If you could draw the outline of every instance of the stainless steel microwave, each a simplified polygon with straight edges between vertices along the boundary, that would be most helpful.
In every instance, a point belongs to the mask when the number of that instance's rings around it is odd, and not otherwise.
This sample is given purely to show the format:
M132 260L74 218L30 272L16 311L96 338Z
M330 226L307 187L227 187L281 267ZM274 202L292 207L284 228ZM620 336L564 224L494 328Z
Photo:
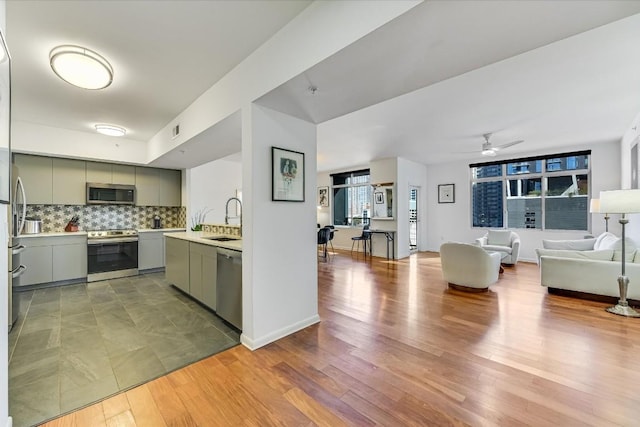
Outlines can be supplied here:
M135 205L136 195L136 190L134 185L109 184L103 183L86 183L86 200L87 204L108 204L131 205Z

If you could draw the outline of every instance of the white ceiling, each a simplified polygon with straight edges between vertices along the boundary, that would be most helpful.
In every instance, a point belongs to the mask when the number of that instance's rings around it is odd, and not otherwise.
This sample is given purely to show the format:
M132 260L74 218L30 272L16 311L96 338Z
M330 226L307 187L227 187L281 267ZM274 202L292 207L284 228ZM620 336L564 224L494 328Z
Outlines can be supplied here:
M318 169L326 171L367 164L373 158L402 157L426 164L468 159L478 161L484 133L493 132L492 142L498 145L523 138L525 142L501 152L506 155L555 147L620 139L640 109L640 57L635 53L640 34L640 1L430 1L422 4L261 98L260 104L318 123ZM630 19L613 22L634 14ZM308 90L316 86L315 94Z
M113 1L101 0L65 1L43 0L11 1L7 3L7 41L12 57L12 113L13 119L75 130L93 132L95 123L111 123L123 126L128 130L127 138L147 141L211 86L310 4L310 1L200 1L142 0ZM114 83L104 91L88 91L71 86L54 75L49 67L49 51L60 44L75 44L94 50L108 59L114 69Z
M640 1L427 1L258 100L262 104L318 123L318 169L331 170L366 164L376 158L399 156L426 164L463 159L479 159L477 153L462 153L480 150L483 133L492 132L495 145L521 138L526 141L505 151L505 155L556 146L618 140L640 109L640 59L636 46L640 36ZM269 1L242 2L146 1L8 1L7 6L8 41L13 59L13 111L15 119L89 132L94 122L112 122L129 128L131 138L146 141L242 59L307 6L309 2ZM109 59L116 70L115 84L105 91L89 92L71 87L54 76L48 66L48 52L55 44L76 43L96 50ZM156 166L191 167L238 150L240 138L240 121L237 113L155 161ZM307 89L310 85L318 88L314 95Z

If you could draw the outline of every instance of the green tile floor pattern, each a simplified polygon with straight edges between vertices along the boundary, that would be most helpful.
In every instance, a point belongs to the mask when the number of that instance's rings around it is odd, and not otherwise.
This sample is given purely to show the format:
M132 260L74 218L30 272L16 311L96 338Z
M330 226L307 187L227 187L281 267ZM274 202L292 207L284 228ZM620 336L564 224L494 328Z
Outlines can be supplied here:
M19 320L9 335L9 407L14 427L30 426L84 406L162 375L238 344L240 335L215 315L168 284L164 278L164 273L153 273L134 277L23 292L19 294L21 303Z

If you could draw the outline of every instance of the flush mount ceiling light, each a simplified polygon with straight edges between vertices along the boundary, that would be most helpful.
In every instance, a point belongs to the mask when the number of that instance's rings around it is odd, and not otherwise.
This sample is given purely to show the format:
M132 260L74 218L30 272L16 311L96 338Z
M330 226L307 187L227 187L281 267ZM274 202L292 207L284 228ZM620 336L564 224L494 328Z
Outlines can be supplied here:
M116 137L122 136L126 134L126 130L123 128L118 126L103 124L96 124L95 127L97 132L98 132L105 135L112 136L118 136Z
M93 51L79 46L67 45L62 45L51 50L50 55L50 64L54 72L63 80L73 85L81 88L94 90L106 88L112 83L113 77L113 69L109 63L105 58Z

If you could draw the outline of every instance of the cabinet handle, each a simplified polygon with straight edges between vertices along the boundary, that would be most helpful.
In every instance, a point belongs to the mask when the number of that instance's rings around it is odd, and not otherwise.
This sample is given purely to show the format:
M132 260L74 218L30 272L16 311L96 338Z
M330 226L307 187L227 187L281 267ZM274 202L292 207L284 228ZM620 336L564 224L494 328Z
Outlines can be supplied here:
M17 278L23 274L26 270L26 268L24 265L20 265L19 267L12 271L12 277L13 279Z

